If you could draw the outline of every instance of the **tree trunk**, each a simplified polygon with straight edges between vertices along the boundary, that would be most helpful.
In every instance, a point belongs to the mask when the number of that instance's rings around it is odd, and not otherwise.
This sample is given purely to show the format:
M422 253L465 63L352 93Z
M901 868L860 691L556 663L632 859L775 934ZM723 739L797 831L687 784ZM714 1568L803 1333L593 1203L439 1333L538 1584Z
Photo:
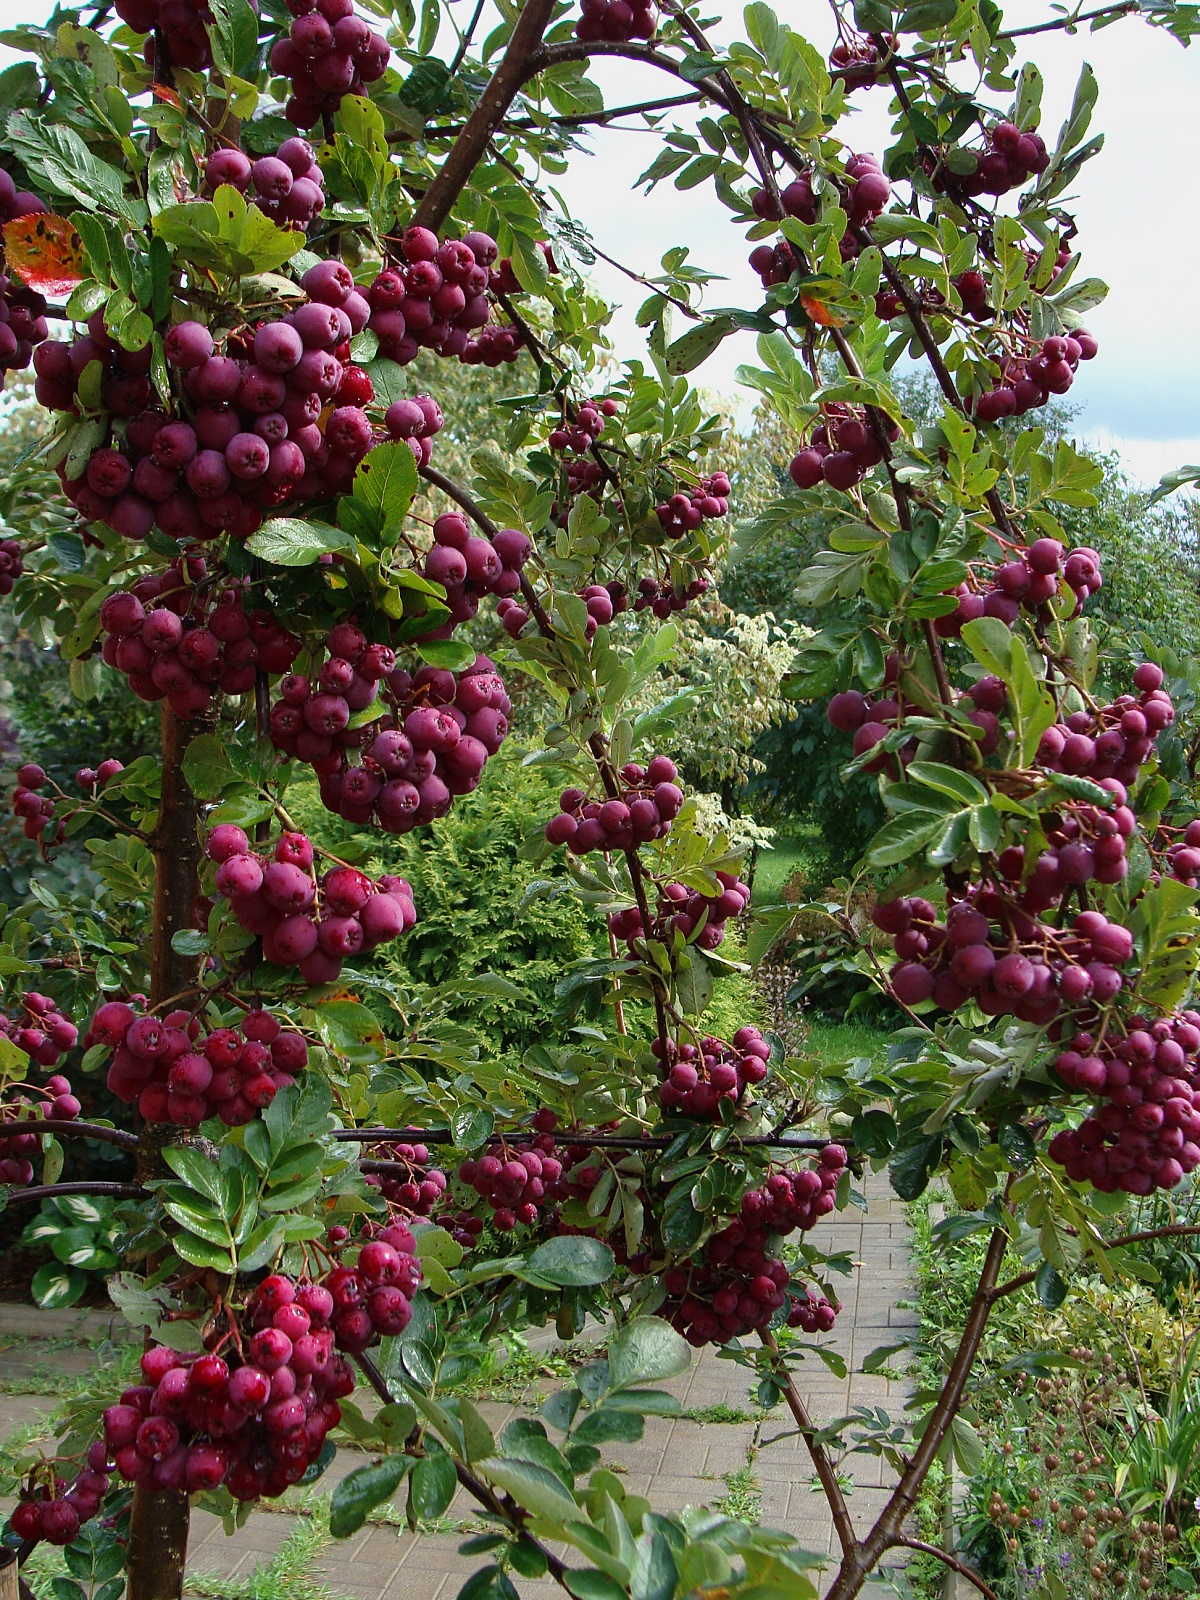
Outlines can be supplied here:
M209 728L207 720L179 721L164 701L161 726L162 773L159 815L153 845L156 861L151 948L151 1005L157 1007L193 985L196 957L178 955L171 946L174 932L192 926L192 904L198 892L199 841L197 805L183 777L182 761L190 739ZM189 1496L179 1491L155 1491L140 1484L134 1489L127 1553L128 1600L180 1600L183 1589L190 1516ZM163 1175L162 1148L171 1139L169 1125L144 1126L139 1140L138 1177L144 1183Z

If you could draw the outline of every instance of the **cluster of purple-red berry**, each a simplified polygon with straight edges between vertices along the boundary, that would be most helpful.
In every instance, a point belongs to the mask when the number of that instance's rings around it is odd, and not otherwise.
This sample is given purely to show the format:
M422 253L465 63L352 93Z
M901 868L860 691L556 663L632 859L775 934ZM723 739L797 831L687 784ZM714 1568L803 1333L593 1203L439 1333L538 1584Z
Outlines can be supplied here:
M548 436L547 443L549 449L556 453L571 451L578 455L586 454L604 431L605 419L615 416L618 410L617 402L610 397L598 401L592 400L586 401L577 408L573 421L565 421L555 426Z
M662 1058L662 1041L653 1040L652 1049L665 1068L667 1075L660 1088L659 1098L663 1111L704 1121L719 1121L722 1100L737 1104L748 1089L762 1083L769 1074L770 1049L759 1029L747 1024L736 1032L731 1043L709 1035L694 1043L668 1040L667 1058Z
M661 620L666 620L674 613L684 610L691 601L697 599L707 592L710 586L710 580L707 574L702 574L680 589L669 576L660 579L648 576L639 580L633 606L635 613L649 608L653 615Z
M1009 553L1010 559L989 569L987 581L976 589L965 583L952 592L957 602L955 609L935 619L934 630L943 638L959 637L964 624L986 616L996 617L1010 627L1014 626L1023 608L1033 611L1055 599L1062 583L1075 594L1077 611L1103 584L1100 557L1092 547L1076 547L1068 551L1054 538L1045 537L1024 548L1013 548Z
M833 1208L835 1192L847 1159L843 1147L831 1144L822 1151L816 1167L774 1172L763 1187L744 1195L740 1214L706 1244L701 1261L669 1267L662 1277L667 1298L661 1313L695 1346L728 1341L765 1328L786 1305L788 1325L810 1332L828 1332L834 1325L837 1308L821 1295L793 1282L786 1264L772 1253L778 1239L795 1231L809 1229Z
M448 637L455 627L475 617L481 597L488 594L507 598L520 590L520 575L532 549L529 537L517 529L500 529L492 539L474 533L465 517L457 512L448 512L436 518L433 525L433 543L422 564L422 576L444 588L450 615L441 637Z
M146 63L153 65L155 57L155 36L161 35L171 64L189 71L201 72L213 65L208 30L213 18L207 0L120 0L114 7L118 16L136 33L148 36L144 51Z
M807 445L794 456L789 467L789 473L796 486L804 491L824 482L834 489L845 491L860 483L868 471L884 459L884 448L866 411L835 402L824 409L824 419L813 432ZM888 442L895 439L900 430L892 419L879 415L878 424Z
M78 380L94 361L102 364L101 399L113 422L111 442L93 451L79 477L68 477L65 460L58 469L64 492L85 523L103 521L127 539L144 539L155 525L172 539L205 539L224 531L243 539L260 526L265 512L297 499L309 500L349 489L357 466L376 440L364 406L374 397L368 375L350 364L350 338L364 327L370 310L343 264L332 260L317 263L303 276L308 302L284 316L229 336L220 355L208 328L193 319L174 324L164 336L164 352L188 403L174 419L151 407L150 346L129 353L110 339L98 313L88 321L88 333L69 344L49 340L38 346L34 359L38 402L52 410L75 411Z
M55 795L38 793L47 783L47 775L37 763L25 763L19 768L11 800L13 815L21 820L23 834L30 840L39 841L45 845L61 843L64 836L64 822L60 817L52 834L46 832L56 815L57 803Z
M414 675L395 666L391 647L370 643L352 622L334 626L326 642L330 653L314 680L292 673L279 684L280 697L269 713L272 743L293 757L308 762L321 778L320 795L326 808L359 825L376 821L390 832L406 832L447 813L454 797L474 791L489 757L497 753L507 735L510 704L503 682L490 659L480 655L464 674L425 665ZM379 712L372 720L350 728L351 718L378 704ZM350 764L348 752L361 751L359 762Z
M23 552L20 543L14 538L0 539L0 596L11 594L17 580L24 573ZM4 380L0 371L0 386Z
M1050 1142L1049 1153L1074 1181L1089 1181L1100 1191L1148 1195L1156 1189L1170 1190L1200 1165L1200 1013L1187 1011L1154 1020L1133 1016L1123 1037L1115 1028L1098 1032L1089 1025L1074 1035L1052 1064L1067 1088L1090 1094L1099 1102L1077 1129L1061 1129Z
M575 37L586 42L608 41L626 43L634 39L647 40L653 39L657 25L656 7L653 0L580 0L580 16L575 26Z
M407 1215L415 1217L429 1217L441 1202L447 1188L446 1174L441 1168L432 1165L428 1146L421 1142L389 1141L372 1148L372 1158L385 1160L391 1166L404 1169L403 1173L389 1172L368 1177L367 1183L378 1189L389 1205L400 1208Z
M34 348L48 337L46 318L47 303L43 295L26 285L16 276L0 272L0 388L7 370L27 370L33 357ZM0 168L0 223L47 210L45 203L29 192L18 192L10 175ZM15 567L0 567L0 579L20 574L20 547L10 540L4 540L0 548L17 559ZM0 581L0 594L11 592L11 585L6 589Z
M211 191L228 184L244 195L250 193L257 207L274 222L304 229L322 212L325 202L323 175L312 146L304 139L295 136L284 139L274 156L262 156L253 160L236 146L220 147L209 156L205 170L206 184Z
M242 1126L273 1101L279 1090L292 1084L308 1063L308 1049L302 1034L284 1029L277 1016L257 1007L230 1024L207 1031L199 1016L177 1009L159 1017L138 1004L110 1000L98 1008L83 1042L85 1047L104 1046L112 1052L106 1080L109 1090L125 1103L135 1103L146 1121L194 1128L215 1115L227 1126Z
M108 1491L111 1468L105 1443L98 1439L87 1450L84 1466L70 1483L56 1475L50 1482L42 1469L36 1470L22 1487L19 1501L10 1514L10 1528L21 1540L31 1542L43 1541L63 1547L74 1542L82 1525L97 1515Z
M422 1279L421 1266L416 1257L414 1236L403 1222L393 1221L385 1227L372 1230L372 1237L361 1246L355 1266L339 1265L322 1281L333 1301L332 1325L338 1349L358 1354L381 1336L394 1336L403 1332L411 1318L411 1299Z
M15 1015L0 1013L0 1034L22 1051L39 1067L52 1068L77 1044L78 1030L68 1017L60 1011L53 999L36 991L27 991L22 998L19 1009Z
M719 471L701 479L688 491L678 490L667 500L655 506L655 514L664 533L671 539L678 539L699 528L704 521L724 517L728 511L728 497L731 492L730 480L724 472Z
M1087 330L1080 328L1067 335L1052 335L1044 340L1036 353L1005 358L1001 363L1001 379L974 400L974 414L980 422L994 422L1006 417L1023 415L1029 411L1047 404L1051 396L1064 394L1071 388L1080 360L1092 360L1098 352L1098 342Z
M1122 695L1110 704L1071 713L1062 723L1053 724L1041 736L1036 758L1039 767L1102 781L1112 779L1126 787L1134 783L1154 749L1156 737L1175 722L1175 708L1165 688L1162 670L1152 662L1142 662L1133 673L1138 695Z
M328 1432L341 1420L338 1401L354 1391L354 1374L348 1362L337 1354L333 1292L323 1285L272 1274L257 1286L246 1308L246 1320L255 1332L201 1354L184 1353L156 1344L141 1359L142 1383L128 1389L103 1414L104 1443L122 1479L160 1490L202 1493L223 1485L241 1502L277 1496L299 1480L319 1455Z
M308 984L332 983L340 974L344 960L394 939L415 924L416 914L409 883L391 874L374 881L353 867L338 864L318 880L313 845L306 835L298 832L281 833L270 861L252 851L246 833L234 824L219 824L210 831L205 848L208 859L217 864L215 886L243 930L261 938L263 958L283 967L295 966Z
M926 158L927 169L935 189L968 197L987 195L998 197L1025 184L1031 175L1041 175L1049 165L1050 157L1043 139L1033 130L1023 131L1013 122L1001 121L986 129L986 145L982 151L958 152L973 156L976 164L973 172L963 173Z
M948 908L942 921L932 903L917 896L879 903L872 914L875 925L891 935L898 960L888 976L893 994L909 1008L931 999L941 1010L954 1011L972 999L988 1015L1015 1015L1019 1020L1043 1026L1083 1005L1106 1005L1124 985L1119 969L1134 954L1129 930L1097 911L1081 911L1066 928L1039 921L1038 913L1060 903L1070 887L1055 864L1057 891L1035 874L1024 888L1019 881L985 880Z
M35 1090L44 1098L32 1101L25 1092L0 1106L0 1184L23 1188L33 1182L34 1168L31 1159L41 1152L42 1136L37 1130L37 1123L44 1118L66 1121L73 1121L80 1115L81 1105L65 1075L56 1074Z
M882 212L891 195L891 185L875 156L865 153L849 157L845 170L848 181L839 195L839 203L848 214L849 224L838 245L844 260L858 255L857 231L866 228ZM778 220L787 215L812 226L818 219L819 199L810 174L802 173L779 190L779 205L766 189L756 189L751 196L751 208L761 220ZM760 244L751 251L748 263L760 277L764 288L787 282L797 267L796 253L788 242L781 241L774 245Z
M147 702L165 699L179 718L196 717L208 709L215 691L234 696L254 690L257 672L286 673L294 662L301 645L266 609L245 610L243 590L235 584L218 592L198 584L204 576L204 562L194 556L175 561L160 574L145 575L130 591L111 592L101 608L100 623L105 636L101 654L105 662L124 673L134 693Z
M609 914L609 929L615 939L625 941L632 947L636 940L648 938L669 943L674 933L706 950L716 949L724 940L727 920L742 914L750 902L751 888L739 879L736 873L719 871L715 874L721 887L716 895L705 895L680 883L668 882L660 886L650 929L646 929L637 905Z
M550 1149L505 1149L466 1160L459 1166L458 1179L474 1190L491 1209L491 1223L498 1231L509 1232L519 1225L530 1226L538 1222L547 1200L554 1202L567 1196L558 1194L558 1185L564 1170L564 1162L556 1152L553 1137L546 1135ZM456 1219L456 1225L462 1225L461 1219Z
M883 73L883 60L875 40L866 35L852 34L840 38L830 51L829 64L830 75L842 82L848 92L858 88L871 86L880 80ZM883 40L888 49L894 49L897 42L894 35L884 35Z
M1181 839L1170 844L1166 852L1166 867L1169 874L1191 888L1200 887L1200 820L1194 820L1186 826Z
M670 759L661 755L653 757L645 766L629 762L621 771L622 795L601 802L589 801L584 791L573 787L562 792L559 812L546 825L545 836L552 845L566 844L572 853L580 856L597 849L606 851L630 849L666 836L685 799L676 781L677 769Z
M404 265L384 268L365 293L370 307L369 328L378 338L380 355L404 365L415 359L420 348L428 348L445 357L457 357L467 363L493 366L516 358L522 343L518 329L490 324L490 303L487 296L499 250L494 239L482 232L469 232L463 239L440 242L433 230L411 225L401 236L400 247Z
M337 111L344 95L364 95L365 86L378 81L386 72L391 54L387 40L354 11L353 0L286 0L293 19L288 36L276 40L270 54L270 70L291 80L291 95L285 106L285 116L297 127L307 129Z

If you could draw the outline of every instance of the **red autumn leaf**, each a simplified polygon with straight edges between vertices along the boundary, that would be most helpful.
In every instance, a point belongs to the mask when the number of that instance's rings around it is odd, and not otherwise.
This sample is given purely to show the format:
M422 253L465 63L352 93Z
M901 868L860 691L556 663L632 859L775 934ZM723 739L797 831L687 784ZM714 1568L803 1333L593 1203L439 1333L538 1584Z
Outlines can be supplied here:
M80 235L68 219L51 213L35 213L6 222L2 229L7 268L31 288L52 296L68 293L88 275Z
M846 319L835 312L820 300L810 295L801 293L800 300L803 310L812 322L823 327L845 327Z

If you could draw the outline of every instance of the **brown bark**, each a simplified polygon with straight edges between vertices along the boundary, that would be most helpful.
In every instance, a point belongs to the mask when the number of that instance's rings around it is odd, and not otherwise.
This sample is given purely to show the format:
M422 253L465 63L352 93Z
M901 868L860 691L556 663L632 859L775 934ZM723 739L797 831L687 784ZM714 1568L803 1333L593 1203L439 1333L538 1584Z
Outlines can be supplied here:
M152 844L156 861L151 948L151 1004L157 1006L193 985L196 957L181 956L171 947L174 932L192 926L192 902L197 894L200 851L197 804L183 777L182 761L190 740L209 726L204 720L181 722L164 702L162 710L162 772L159 817ZM189 1496L180 1491L155 1491L139 1483L134 1490L127 1553L128 1600L181 1600L190 1518ZM138 1155L138 1175L143 1183L162 1175L162 1147L169 1140L170 1128L149 1124L142 1130Z
M135 1489L132 1503L127 1550L127 1600L179 1600L182 1594L189 1527L189 1500L187 1494L179 1491L149 1491L139 1484Z
M554 12L554 0L525 0L505 54L417 209L412 224L438 230L445 221L513 101L529 74L529 63L541 44L542 36Z

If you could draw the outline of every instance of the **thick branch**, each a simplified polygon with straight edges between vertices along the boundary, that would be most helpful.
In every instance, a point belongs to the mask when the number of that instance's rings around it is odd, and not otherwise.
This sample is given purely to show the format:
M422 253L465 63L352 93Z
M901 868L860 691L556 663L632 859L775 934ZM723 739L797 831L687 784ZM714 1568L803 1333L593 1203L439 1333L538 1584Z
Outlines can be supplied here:
M437 469L426 465L418 469L419 475L456 502L476 523L489 540L494 539L500 531L466 489Z
M124 1199L146 1198L147 1191L139 1185L118 1183L102 1180L80 1180L54 1184L8 1189L5 1202L9 1205L73 1195L88 1195Z
M968 1379L978 1352L994 1298L995 1288L1008 1243L1007 1230L998 1226L993 1232L960 1341L940 1395L929 1416L924 1431L890 1499L869 1533L845 1560L825 1600L849 1600L859 1592L863 1577L874 1569L882 1554L902 1539L902 1525L912 1511L925 1478L943 1444L951 1424L960 1407Z
M843 1553L849 1555L857 1549L857 1537L835 1469L826 1448L815 1441L816 1426L795 1386L793 1377L779 1360L772 1369L783 1386L785 1399L806 1445L826 1498ZM774 1337L768 1330L759 1334L763 1344L777 1359L780 1354Z
M553 14L556 0L525 0L504 56L414 214L413 224L437 231L445 221L513 101L529 75L530 60L540 47L543 34Z
M455 1138L448 1129L395 1128L337 1129L329 1136L338 1141L364 1143L420 1142L429 1145L455 1145ZM676 1135L634 1136L579 1134L565 1132L561 1135L567 1142L599 1148L626 1149L659 1149L673 1143ZM763 1147L804 1151L820 1151L836 1141L829 1139L796 1139L773 1135L750 1135L730 1142L737 1147ZM497 1145L518 1144L525 1133L491 1134L483 1143ZM379 1166L395 1164L380 1162ZM529 1130L528 1137L533 1137L533 1131Z
M5 1124L1 1125L6 1133L13 1131L60 1134L65 1136L85 1138L108 1143L135 1153L139 1146L138 1137L133 1133L104 1126L72 1120L54 1119L30 1119L14 1125Z

